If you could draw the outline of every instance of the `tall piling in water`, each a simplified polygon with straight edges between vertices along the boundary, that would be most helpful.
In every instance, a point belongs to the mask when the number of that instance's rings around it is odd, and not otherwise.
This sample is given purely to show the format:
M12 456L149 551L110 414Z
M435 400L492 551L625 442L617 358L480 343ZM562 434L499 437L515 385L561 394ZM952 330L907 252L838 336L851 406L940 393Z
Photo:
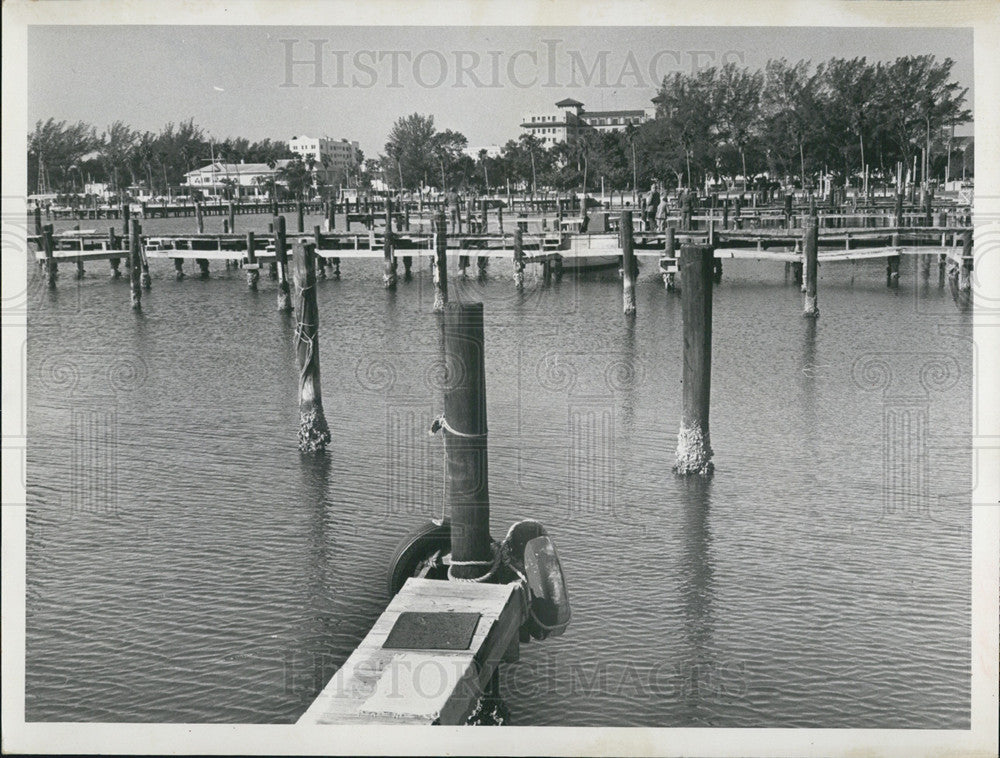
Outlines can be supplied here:
M130 219L130 280L131 306L133 310L141 310L141 292L142 288L141 281L141 228L138 219Z
M439 211L434 218L434 226L435 254L433 279L434 283L434 298L433 311L438 312L443 312L448 301L447 264L447 221L444 211Z
M292 308L288 278L288 264L286 242L286 222L283 215L274 217L275 251L278 280L278 293L277 300L278 310L282 312L291 312Z
M248 263L246 272L247 284L249 289L253 291L257 290L259 279L259 271L260 265L257 260L255 250L255 233L249 230L246 234L247 246L247 259Z
M397 285L397 274L396 263L393 254L392 209L392 202L387 198L385 202L385 224L383 246L384 268L383 280L384 286L387 290L394 290Z
M514 280L515 286L519 288L523 287L525 266L523 248L523 230L519 223L513 234L513 240Z
M810 216L807 221L803 241L805 291L803 316L816 319L819 315L817 291L818 267L818 223L815 217Z
M313 243L296 240L291 264L295 291L296 327L294 341L299 374L298 391L300 421L298 435L299 450L306 452L323 451L332 439L324 414L321 397L318 322L318 309L316 293L315 255Z
M683 331L683 360L682 379L683 406L674 467L675 473L685 475L707 475L712 473L714 466L711 460L713 453L710 442L709 421L711 374L712 312L712 284L713 252L710 246L682 245L680 256Z
M451 561L448 578L459 580L483 579L495 570L489 530L490 511L488 479L487 416L484 353L483 303L448 303L444 310L444 358L447 369L444 396L444 416L437 421L443 433L446 453L446 504L451 517Z
M627 210L622 212L620 219L620 223L622 255L623 307L625 315L634 316L636 312L635 281L637 274L637 267L634 249L632 212Z
M53 289L56 287L57 272L57 265L54 257L53 224L48 224L43 227L42 238L43 249L45 257L45 271L48 288Z

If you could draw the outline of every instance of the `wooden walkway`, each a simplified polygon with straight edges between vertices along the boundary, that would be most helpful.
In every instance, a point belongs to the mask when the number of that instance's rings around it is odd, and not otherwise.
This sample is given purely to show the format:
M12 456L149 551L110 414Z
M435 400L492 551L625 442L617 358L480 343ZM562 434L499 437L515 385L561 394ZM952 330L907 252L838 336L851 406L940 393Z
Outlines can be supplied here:
M330 724L461 725L471 716L501 661L516 660L522 616L520 590L517 584L492 584L410 578L372 627L368 634L296 723L309 725ZM433 614L432 622L454 627L466 625L473 632L466 648L438 649L425 640L426 647L415 647L412 634L405 647L391 647L390 636L405 614Z

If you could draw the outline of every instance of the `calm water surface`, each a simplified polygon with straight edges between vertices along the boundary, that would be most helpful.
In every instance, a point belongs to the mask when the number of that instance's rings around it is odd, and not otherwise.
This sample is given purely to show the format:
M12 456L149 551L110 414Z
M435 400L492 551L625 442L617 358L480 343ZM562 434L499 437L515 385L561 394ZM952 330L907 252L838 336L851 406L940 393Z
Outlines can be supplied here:
M674 478L670 471L680 413L681 301L644 265L634 327L623 320L617 276L567 277L547 288L530 267L523 295L514 293L509 263L492 262L485 283L451 274L452 298L485 301L493 535L500 538L514 520L533 516L550 527L568 578L574 620L563 638L521 646L521 661L503 668L502 687L516 725L969 728L970 664L969 514L972 321L958 313L945 291L919 281L914 260L904 257L900 290L886 290L884 263L826 264L821 271L819 323L801 318L802 296L776 263L728 262L716 291L711 425L717 472L709 483ZM213 264L211 279L175 281L170 261L152 261L153 285L138 316L129 309L127 280L110 281L106 262L90 264L82 282L64 265L56 292L44 291L39 270L31 266L28 363L27 718L46 721L293 722L360 641L387 603L384 575L395 543L410 527L441 512L442 443L426 431L442 406L431 278L426 262L394 293L383 292L378 261L347 261L341 281L320 281L322 381L333 443L325 458L301 457L296 448L297 411L292 319L277 313L274 281L248 293L242 273ZM193 219L147 221L146 232L190 230ZM238 217L238 229L264 228L263 218ZM110 222L80 222L105 231Z

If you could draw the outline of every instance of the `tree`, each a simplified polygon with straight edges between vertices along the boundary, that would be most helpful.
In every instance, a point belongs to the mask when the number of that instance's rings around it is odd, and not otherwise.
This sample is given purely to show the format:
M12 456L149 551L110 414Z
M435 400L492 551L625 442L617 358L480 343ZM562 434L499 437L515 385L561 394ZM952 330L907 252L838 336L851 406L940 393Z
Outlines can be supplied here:
M416 113L398 118L390 132L384 149L386 155L395 161L401 190L406 187L417 187L437 165L435 136L436 132L433 116L424 116Z
M447 129L443 131L435 133L432 138L432 152L440 167L441 185L441 191L445 193L452 182L447 178L453 168L455 163L468 143L467 139L462 133Z
M721 141L733 147L738 153L744 178L748 177L746 157L746 149L752 136L759 125L764 77L761 71L751 73L746 69L738 69L735 63L727 63L720 71L714 83L713 102L713 110L718 120L717 127ZM730 166L730 173L735 173Z
M806 146L817 133L818 122L822 117L822 106L819 95L819 76L812 71L810 62L802 60L793 65L782 59L768 61L765 70L765 80L762 92L764 146L772 162L772 168L780 168L786 175L792 173L791 168L797 159L802 186L806 187Z

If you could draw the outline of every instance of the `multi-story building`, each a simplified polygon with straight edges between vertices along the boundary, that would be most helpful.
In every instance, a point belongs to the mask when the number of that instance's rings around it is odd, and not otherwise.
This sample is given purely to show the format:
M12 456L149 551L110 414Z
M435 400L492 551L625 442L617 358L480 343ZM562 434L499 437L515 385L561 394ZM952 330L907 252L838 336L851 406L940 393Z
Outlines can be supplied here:
M317 177L326 183L336 181L337 177L343 177L347 172L356 168L359 161L359 142L345 139L334 139L326 137L310 137L302 135L292 137L289 141L289 146L293 153L305 160L310 156L314 158Z
M631 124L638 125L654 117L654 110L650 108L606 111L586 111L582 102L569 98L554 103L558 111L542 114L526 114L520 126L522 130L535 136L543 146L549 147L560 142L573 142L582 132L594 130L598 132L620 130Z

